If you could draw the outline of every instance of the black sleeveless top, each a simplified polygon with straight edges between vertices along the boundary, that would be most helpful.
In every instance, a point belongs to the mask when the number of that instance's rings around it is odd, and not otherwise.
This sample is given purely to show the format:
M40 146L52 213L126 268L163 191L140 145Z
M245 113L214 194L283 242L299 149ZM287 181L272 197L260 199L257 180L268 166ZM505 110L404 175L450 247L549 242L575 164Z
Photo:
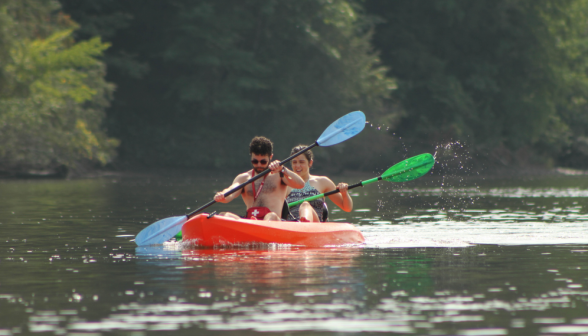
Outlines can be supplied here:
M287 203L290 203L313 196L321 194L317 189L310 185L309 181L307 181L302 189L293 189L286 199ZM321 222L323 222L327 220L328 211L325 211L326 205L324 197L309 202L312 207L316 212ZM292 220L300 220L299 209L300 205L298 205L290 208L290 212L292 216Z

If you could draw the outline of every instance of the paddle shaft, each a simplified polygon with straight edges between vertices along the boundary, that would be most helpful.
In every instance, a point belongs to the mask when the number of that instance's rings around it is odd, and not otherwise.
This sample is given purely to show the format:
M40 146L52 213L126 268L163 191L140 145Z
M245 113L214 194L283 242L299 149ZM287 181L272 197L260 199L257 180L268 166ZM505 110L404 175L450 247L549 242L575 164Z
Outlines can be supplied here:
M329 196L340 192L339 188L325 193L313 196L300 200L290 203L288 203L288 206L291 207L301 204L306 201L310 201L325 197L325 196ZM365 181L361 181L355 184L351 185L348 186L348 190L350 190L357 187L361 187L365 185L382 179L381 175L380 177L375 178Z
M245 182L224 193L225 198L226 197L241 189L247 185L268 174L271 171L268 167L267 169L251 178ZM279 163L283 166L294 158L317 146L319 146L317 141L315 143L294 154ZM198 213L217 202L214 199L199 208L188 214L185 216L189 219Z
M312 148L316 146L326 147L338 144L360 133L364 128L366 123L365 116L362 111L356 111L347 114L339 118L325 129L319 138L311 145L301 151L282 161L278 164L283 165L299 155L304 153ZM216 202L212 200L194 211L186 215L160 220L150 225L139 232L134 241L140 246L163 243L180 231L185 223L192 217ZM268 174L271 170L267 169L260 174L253 177L244 183L224 193L225 197L243 188L248 184Z
M306 201L310 201L318 199L323 197L332 195L340 192L339 188L325 193L321 194L293 202L288 204L289 208L300 204ZM405 169L399 171L394 173L386 176L386 180L394 177L408 172L414 169L419 168L428 164L428 163L424 162L424 163ZM349 185L348 190L368 184L378 181L382 180L384 178L381 176L374 178L351 185Z

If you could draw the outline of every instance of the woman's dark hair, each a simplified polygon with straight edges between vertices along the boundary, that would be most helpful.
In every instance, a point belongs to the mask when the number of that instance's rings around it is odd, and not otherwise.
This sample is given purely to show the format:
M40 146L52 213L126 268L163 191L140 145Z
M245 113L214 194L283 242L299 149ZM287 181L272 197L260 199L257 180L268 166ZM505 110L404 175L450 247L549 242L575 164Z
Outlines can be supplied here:
M252 140L250 144L250 154L262 155L266 155L271 156L273 153L273 144L268 138L261 136L257 136L252 139Z
M296 146L293 148L292 149L290 155L294 155L296 153L301 151L305 148L309 146L305 145L299 144L301 145ZM309 150L303 153L303 154L307 159L309 162L313 160L313 154L311 150Z

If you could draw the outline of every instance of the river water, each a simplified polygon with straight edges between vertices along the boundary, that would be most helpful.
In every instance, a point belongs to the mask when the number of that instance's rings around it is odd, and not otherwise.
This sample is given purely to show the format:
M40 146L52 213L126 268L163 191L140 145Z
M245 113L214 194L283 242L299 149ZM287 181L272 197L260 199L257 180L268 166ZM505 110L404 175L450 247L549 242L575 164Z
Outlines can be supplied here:
M330 219L358 224L367 241L363 245L311 249L284 245L268 245L251 248L228 248L203 249L189 244L172 243L137 249L132 239L143 228L161 218L184 214L210 200L214 193L232 182L230 177L113 177L73 180L0 180L0 335L248 335L252 334L277 335L403 334L424 335L588 335L588 176L556 176L521 179L448 178L429 176L405 183L382 182L353 190L355 209L350 214L339 211L331 204ZM210 210L244 211L241 200L225 205L216 205ZM363 177L333 177L333 181L355 183Z

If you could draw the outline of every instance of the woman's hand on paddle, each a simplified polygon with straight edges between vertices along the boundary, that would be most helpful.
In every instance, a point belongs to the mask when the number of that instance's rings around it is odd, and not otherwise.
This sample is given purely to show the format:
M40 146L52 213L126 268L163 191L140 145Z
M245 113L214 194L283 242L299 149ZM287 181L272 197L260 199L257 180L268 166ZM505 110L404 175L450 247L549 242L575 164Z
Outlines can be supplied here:
M342 195L346 195L348 192L348 184L342 182L337 185L337 189L341 192Z
M333 200L342 210L346 212L350 212L353 208L353 202L351 196L348 191L348 184L342 182L337 185L337 189L341 192L340 193L338 198L335 194L334 197L330 199ZM337 200L337 202L334 201Z

